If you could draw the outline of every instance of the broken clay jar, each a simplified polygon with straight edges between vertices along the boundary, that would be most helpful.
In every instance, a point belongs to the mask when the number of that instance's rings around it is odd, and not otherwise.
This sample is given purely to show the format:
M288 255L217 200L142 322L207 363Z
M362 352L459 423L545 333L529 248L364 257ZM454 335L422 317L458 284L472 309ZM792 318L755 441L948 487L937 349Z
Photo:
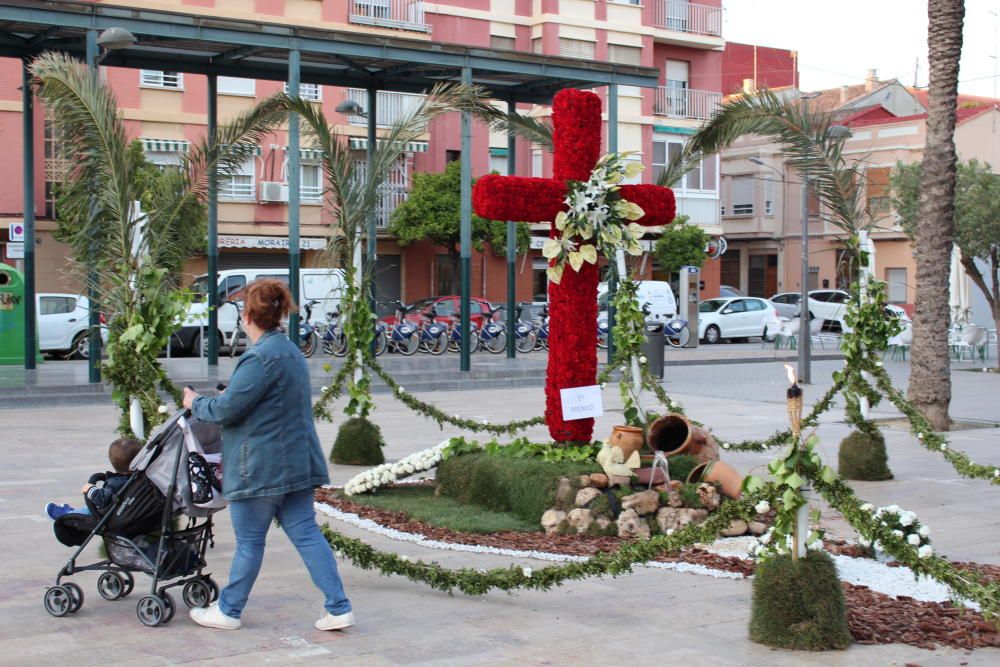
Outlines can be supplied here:
M721 461L712 461L705 463L701 463L692 470L687 479L687 483L700 483L705 482L719 484L722 494L730 498L740 498L743 476L731 466Z
M679 414L671 413L655 420L650 427L648 439L650 447L655 451L662 451L667 457L682 454L693 456L701 463L719 460L717 443L705 429L691 424L687 418Z
M621 425L615 425L613 429L608 441L609 447L617 447L621 449L623 453L623 461L628 461L632 454L637 451L642 447L644 440L643 428Z

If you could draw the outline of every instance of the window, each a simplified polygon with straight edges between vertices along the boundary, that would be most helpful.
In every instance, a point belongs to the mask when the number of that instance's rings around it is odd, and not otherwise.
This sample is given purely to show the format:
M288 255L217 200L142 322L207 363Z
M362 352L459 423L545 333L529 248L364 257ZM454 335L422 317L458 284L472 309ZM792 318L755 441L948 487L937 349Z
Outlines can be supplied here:
M501 50L515 50L516 41L514 37L508 37L495 35L491 35L490 40L490 45L492 49Z
M533 150L532 155L532 166L531 173L532 177L542 177L543 167L543 156L541 150Z
M746 300L746 311L761 311L765 310L765 305L763 301L757 300Z
M173 71L151 70L140 70L140 85L144 87L174 89L183 89L183 74Z
M611 62L628 65L641 65L641 47L629 46L614 44L608 44L608 60Z
M754 182L752 178L748 177L734 177L731 182L731 193L732 211L731 215L737 216L742 215L753 215L754 211Z
M242 275L232 275L226 277L219 283L218 294L220 303L236 300L241 300L242 296L241 292L246 285L246 278Z
M44 167L45 171L44 190L45 217L52 219L56 218L56 192L59 186L64 180L68 165L60 150L52 120L47 116L44 122Z
M495 155L490 155L489 166L490 172L495 172L502 175L507 175L508 171L508 159L506 155L501 156Z
M248 96L255 96L255 80L246 78L222 76L217 76L217 91L219 94Z
M385 181L379 185L375 216L377 228L384 229L388 226L392 214L400 204L407 200L408 195L409 179L408 163L404 156L400 156L390 169ZM367 177L367 163L365 157L360 157L354 161L354 171L351 177L359 179L363 182Z
M711 155L704 158L678 182L671 185L676 189L695 190L713 192L717 191L717 175L718 155ZM679 137L677 139L657 140L653 141L653 171L652 178L653 182L657 182L671 160L677 159L683 150L684 140Z
M446 152L446 163L450 163L461 159L461 151L459 150L448 149Z
M589 41L565 38L559 38L559 55L566 57L590 60L595 60L595 42Z
M907 295L907 272L906 268L887 268L885 274L888 287L888 299L890 303L901 304L908 302Z
M746 301L741 299L737 299L729 303L726 309L729 313L742 313L747 311Z
M305 100L312 101L321 101L321 89L320 84L300 83L299 88L299 97ZM284 91L286 94L290 94L287 81L284 85Z
M241 166L238 171L231 176L219 178L218 191L219 197L240 200L253 200L255 192L255 171L256 161L255 157L250 157Z
M532 39L532 52L540 55L543 51L543 41L541 37Z
M323 193L323 172L320 164L300 164L300 196L303 201L312 202L321 202Z
M76 308L77 299L74 297L41 297L38 315L49 315L68 314L73 312Z
M765 179L763 184L764 190L764 214L770 216L774 214L774 181L769 178Z
M886 167L869 168L866 173L866 193L870 213L875 217L881 217L891 212L890 192L890 168Z
M436 278L435 285L437 294L451 294L455 292L454 286L457 285L457 276L454 275L453 266L450 255L446 254L439 254L435 256L435 272ZM441 311L436 306L435 308L440 315Z
M179 169L181 162L181 154L176 151L146 151L144 154L147 160L156 165L158 169L163 170L169 168Z

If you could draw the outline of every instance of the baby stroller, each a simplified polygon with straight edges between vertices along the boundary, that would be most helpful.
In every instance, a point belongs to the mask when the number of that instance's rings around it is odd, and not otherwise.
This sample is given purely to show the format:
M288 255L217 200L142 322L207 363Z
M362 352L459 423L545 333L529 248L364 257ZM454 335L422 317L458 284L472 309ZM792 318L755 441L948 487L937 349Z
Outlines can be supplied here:
M219 587L203 570L207 548L214 547L212 514L226 505L221 496L221 483L213 492L212 501L197 504L193 501L187 452L199 450L207 460L221 457L221 431L218 426L193 420L188 410L182 410L171 416L151 437L130 465L130 476L110 508L100 512L87 500L91 515L71 513L60 516L54 524L55 536L65 545L78 547L57 575L55 586L47 588L44 598L45 609L54 616L60 617L77 611L83 605L83 591L78 584L64 579L83 571L100 571L96 589L103 599L114 601L131 594L135 581L132 572L144 572L152 577L150 592L139 599L136 610L140 622L150 627L169 622L175 613L175 602L167 589L183 586L182 599L188 607L206 606L218 597ZM103 539L109 557L93 564L79 565L76 560L96 535ZM186 527L175 528L175 519L187 515Z

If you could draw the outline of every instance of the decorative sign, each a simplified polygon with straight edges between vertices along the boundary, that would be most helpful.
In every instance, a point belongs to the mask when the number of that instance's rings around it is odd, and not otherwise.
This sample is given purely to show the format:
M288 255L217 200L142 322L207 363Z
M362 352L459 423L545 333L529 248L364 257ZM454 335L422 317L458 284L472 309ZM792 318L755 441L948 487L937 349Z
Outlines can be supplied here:
M24 259L24 242L11 242L6 244L6 257L11 260Z
M603 406L600 385L593 385L571 388L560 389L562 409L562 419L566 421L599 417L603 415Z
M706 247L706 252L709 259L715 259L725 254L728 248L728 244L725 238L721 236L710 239Z
M263 237L251 236L219 235L218 240L218 248L258 249L263 250L288 250L290 240L286 237ZM327 242L325 238L300 238L300 248L304 250L322 250L326 248Z
M24 242L24 223L13 222L9 224L9 242Z

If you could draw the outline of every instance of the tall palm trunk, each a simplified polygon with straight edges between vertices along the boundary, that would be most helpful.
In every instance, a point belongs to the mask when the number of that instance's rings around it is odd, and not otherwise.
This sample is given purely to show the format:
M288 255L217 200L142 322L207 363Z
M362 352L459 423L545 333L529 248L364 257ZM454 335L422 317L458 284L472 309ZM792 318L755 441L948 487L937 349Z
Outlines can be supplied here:
M930 73L926 147L923 158L916 240L916 303L909 389L909 397L936 430L947 430L949 425L948 409L951 397L950 364L948 342L942 323L949 322L949 264L953 246L956 174L956 154L953 136L956 122L957 88L963 34L964 0L928 0L929 31L928 38Z

